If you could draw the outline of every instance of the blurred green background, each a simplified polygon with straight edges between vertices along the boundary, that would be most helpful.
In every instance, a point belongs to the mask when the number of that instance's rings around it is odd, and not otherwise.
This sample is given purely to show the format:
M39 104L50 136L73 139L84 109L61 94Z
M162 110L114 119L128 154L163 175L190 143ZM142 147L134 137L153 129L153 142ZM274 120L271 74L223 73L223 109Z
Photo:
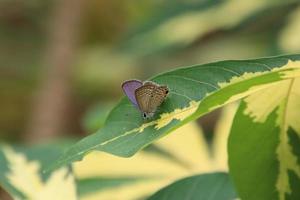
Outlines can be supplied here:
M103 125L105 118L112 107L123 95L120 86L124 80L135 78L144 80L158 73L178 67L227 59L244 59L300 52L300 0L254 0L250 1L236 0L74 0L51 1L47 0L0 0L0 6L0 125L0 141L12 143L37 143L59 138L80 137L92 133ZM214 123L215 115L201 119L205 132L210 132Z

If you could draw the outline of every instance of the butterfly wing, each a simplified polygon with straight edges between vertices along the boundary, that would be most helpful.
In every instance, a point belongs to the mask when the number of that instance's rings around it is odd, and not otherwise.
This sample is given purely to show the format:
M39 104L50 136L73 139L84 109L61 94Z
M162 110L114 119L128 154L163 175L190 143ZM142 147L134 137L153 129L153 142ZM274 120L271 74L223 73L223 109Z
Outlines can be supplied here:
M144 83L144 85L137 89L135 93L138 105L140 109L143 113L150 114L154 114L157 109L161 104L164 100L169 91L167 87L165 86L160 86L152 82L149 81Z
M159 86L157 87L156 87L151 96L148 107L149 107L150 110L152 110L152 112L155 112L156 110L162 103L165 99L169 91L168 87L166 86Z
M129 81L125 81L122 85L122 88L125 94L129 99L135 106L139 106L138 105L135 95L135 91L143 85L143 84L141 81L137 80L127 80Z
M151 97L151 96L153 92L157 86L155 85L149 84L145 84L139 88L135 91L135 95L136 97L138 106L143 113L148 113L152 111L149 108L149 104Z

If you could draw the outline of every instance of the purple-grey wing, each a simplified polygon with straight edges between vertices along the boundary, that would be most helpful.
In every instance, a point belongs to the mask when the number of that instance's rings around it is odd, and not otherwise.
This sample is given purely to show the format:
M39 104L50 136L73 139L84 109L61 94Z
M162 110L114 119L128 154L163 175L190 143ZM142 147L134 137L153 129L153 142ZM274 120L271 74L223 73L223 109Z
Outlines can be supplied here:
M127 81L126 81L122 84L122 88L125 94L129 99L135 106L138 106L137 101L135 95L135 90L143 85L143 83L141 81L137 80L129 80Z

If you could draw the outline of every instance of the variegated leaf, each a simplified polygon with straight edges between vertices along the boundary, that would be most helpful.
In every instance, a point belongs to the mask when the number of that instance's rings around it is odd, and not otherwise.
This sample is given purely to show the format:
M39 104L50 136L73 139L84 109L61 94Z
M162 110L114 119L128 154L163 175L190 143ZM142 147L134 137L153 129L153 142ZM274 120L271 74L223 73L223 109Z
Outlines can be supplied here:
M0 176L0 184L14 199L45 200L49 200L53 199L60 200L77 200L77 195L74 177L70 171L70 168L64 167L54 171L50 174L42 174L42 168L49 164L49 159L54 155L59 153L58 149L42 147L32 149L28 148L20 148L22 147L14 148L3 144L0 149L0 167L1 171Z
M242 199L272 199L277 200L300 199L300 102L300 77L275 83L273 86L257 92L251 95L243 100L235 117L229 142L229 158L230 172L232 175L239 194Z
M222 61L218 62L177 69L166 73L161 74L151 79L153 81L163 85L167 85L170 89L169 95L165 101L161 106L153 119L149 121L144 121L139 110L129 102L128 98L123 98L119 104L112 110L107 119L103 128L96 132L96 133L85 138L67 150L49 169L53 169L73 161L82 159L83 156L94 150L98 150L108 152L119 156L128 157L134 155L137 151L174 130L182 125L224 105L242 98L252 93L271 86L279 81L291 79L300 76L300 55L283 56L250 60Z

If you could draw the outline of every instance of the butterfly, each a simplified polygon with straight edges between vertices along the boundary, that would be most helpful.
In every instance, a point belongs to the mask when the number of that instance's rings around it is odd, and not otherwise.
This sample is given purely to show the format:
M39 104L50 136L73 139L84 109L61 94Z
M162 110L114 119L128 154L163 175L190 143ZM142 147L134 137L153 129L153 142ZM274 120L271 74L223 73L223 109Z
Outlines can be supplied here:
M122 85L122 88L125 94L134 105L139 108L139 109L142 113L144 119L148 119L153 117L158 107L160 106L167 96L169 92L169 88L168 87L163 85L159 85L151 81L148 81L142 82L139 80L127 80L129 81L125 81Z

